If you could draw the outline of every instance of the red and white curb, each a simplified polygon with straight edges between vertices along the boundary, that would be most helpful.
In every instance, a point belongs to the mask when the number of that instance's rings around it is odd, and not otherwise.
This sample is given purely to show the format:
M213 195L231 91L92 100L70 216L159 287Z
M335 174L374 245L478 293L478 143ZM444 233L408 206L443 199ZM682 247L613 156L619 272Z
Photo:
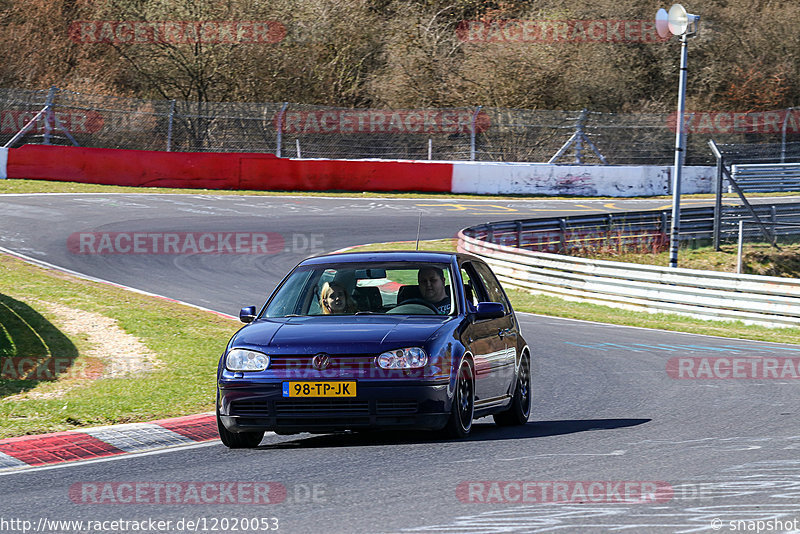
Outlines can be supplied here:
M209 441L219 439L214 413L207 413L141 423L135 423L96 427L39 435L17 437L0 440L0 472L19 469L57 464L67 462L149 451L171 447Z
M68 462L150 451L218 439L216 417L212 412L175 418L162 419L144 423L134 423L87 428L47 434L0 439L0 473L27 468L46 466ZM4 253L44 268L67 273L77 277L109 285L126 290L182 304L234 320L233 316L170 298L79 273L0 247L0 253Z

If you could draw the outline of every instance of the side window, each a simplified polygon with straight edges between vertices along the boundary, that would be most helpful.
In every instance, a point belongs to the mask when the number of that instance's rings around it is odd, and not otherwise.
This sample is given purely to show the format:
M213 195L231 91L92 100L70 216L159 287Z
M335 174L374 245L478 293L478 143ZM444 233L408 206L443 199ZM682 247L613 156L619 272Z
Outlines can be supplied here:
M499 282L494 274L487 265L480 263L473 264L486 290L489 301L501 303L504 305L506 312L510 312L511 308L501 287Z
M469 307L473 310L476 309L478 302L485 298L483 294L483 289L478 281L478 276L470 263L466 263L461 266L460 272L464 288L467 305Z

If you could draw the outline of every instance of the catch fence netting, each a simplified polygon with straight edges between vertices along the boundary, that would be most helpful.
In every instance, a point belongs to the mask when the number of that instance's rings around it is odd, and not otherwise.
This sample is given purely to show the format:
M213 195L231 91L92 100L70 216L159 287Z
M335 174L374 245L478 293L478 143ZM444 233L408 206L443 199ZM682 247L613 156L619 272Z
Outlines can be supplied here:
M285 157L343 159L377 158L381 159L454 160L631 165L672 165L675 140L675 113L603 113L586 110L570 111L509 109L484 107L409 109L355 109L288 103L194 102L175 100L149 100L79 93L53 88L43 91L0 89L0 145L36 143L147 150L275 153ZM743 119L733 114L688 114L686 165L711 165L715 162L706 142L713 137L719 144L756 145L774 146L760 152L774 158L800 158L800 110L786 110L759 115L748 115ZM26 134L12 139L43 109Z

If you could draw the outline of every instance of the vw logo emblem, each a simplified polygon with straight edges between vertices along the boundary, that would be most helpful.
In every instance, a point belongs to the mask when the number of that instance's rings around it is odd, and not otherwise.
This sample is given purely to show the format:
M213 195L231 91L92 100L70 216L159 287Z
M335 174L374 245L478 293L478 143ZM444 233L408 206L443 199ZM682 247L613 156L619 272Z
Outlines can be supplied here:
M315 369L319 370L323 370L329 367L331 363L330 355L326 353L317 353L312 359L312 365Z

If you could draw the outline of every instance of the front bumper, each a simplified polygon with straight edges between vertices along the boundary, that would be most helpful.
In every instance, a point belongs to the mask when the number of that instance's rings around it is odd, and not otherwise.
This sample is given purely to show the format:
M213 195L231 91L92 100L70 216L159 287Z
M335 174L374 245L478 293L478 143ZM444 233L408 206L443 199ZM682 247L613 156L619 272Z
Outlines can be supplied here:
M269 430L283 433L306 432L329 432L376 428L398 428L441 429L446 425L450 412L450 398L447 381L406 383L382 381L378 382L357 380L357 397L347 398L283 398L281 381L266 383L239 385L234 382L222 381L218 383L219 412L222 423L229 431L236 432Z

